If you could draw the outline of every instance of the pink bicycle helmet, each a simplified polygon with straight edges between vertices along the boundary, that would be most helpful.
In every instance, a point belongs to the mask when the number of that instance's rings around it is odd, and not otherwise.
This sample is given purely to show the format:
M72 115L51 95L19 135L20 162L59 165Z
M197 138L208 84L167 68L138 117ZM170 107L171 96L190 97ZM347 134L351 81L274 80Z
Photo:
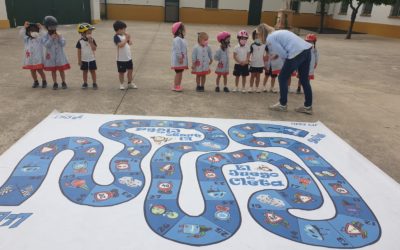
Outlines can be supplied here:
M182 22L175 22L172 26L172 34L175 35L176 33L182 25Z
M217 36L217 41L220 42L231 36L229 32L223 31L224 32L220 32Z
M248 38L249 36L248 32L246 30L242 30L237 33L237 37L244 37Z

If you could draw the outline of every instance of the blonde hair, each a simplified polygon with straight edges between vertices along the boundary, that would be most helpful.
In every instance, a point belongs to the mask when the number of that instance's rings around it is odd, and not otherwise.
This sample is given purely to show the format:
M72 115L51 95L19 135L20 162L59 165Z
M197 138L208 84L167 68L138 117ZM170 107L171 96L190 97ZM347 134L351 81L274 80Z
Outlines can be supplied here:
M264 45L266 42L266 37L270 34L276 30L274 28L270 26L265 23L263 23L257 26L259 27L256 28L258 35L259 33L259 37Z
M207 33L205 32L199 32L198 35L198 42L200 42L200 40L205 40L209 39L209 37Z

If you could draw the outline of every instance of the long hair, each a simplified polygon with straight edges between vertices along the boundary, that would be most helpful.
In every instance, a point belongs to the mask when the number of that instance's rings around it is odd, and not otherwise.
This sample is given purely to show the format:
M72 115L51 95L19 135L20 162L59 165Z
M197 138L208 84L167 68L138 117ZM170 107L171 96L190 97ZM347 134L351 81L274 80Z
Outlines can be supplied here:
M258 35L259 33L259 37L264 45L266 43L266 39L269 34L275 31L275 29L274 28L270 26L265 23L263 23L257 26L259 27L256 28Z

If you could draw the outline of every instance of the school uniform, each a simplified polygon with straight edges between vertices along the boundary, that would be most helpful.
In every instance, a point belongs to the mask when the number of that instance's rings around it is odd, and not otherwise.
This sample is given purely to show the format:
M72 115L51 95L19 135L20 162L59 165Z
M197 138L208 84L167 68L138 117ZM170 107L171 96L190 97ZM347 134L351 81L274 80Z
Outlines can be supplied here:
M258 44L254 42L254 43L251 44L250 49L250 67L249 71L253 73L262 73L265 67L264 56L267 50L267 46L264 44Z
M47 35L43 36L41 41L42 43L45 48L45 53L44 70L49 71L66 70L70 69L70 65L66 56L64 49L66 42L65 38L63 36L59 36L56 40L51 36L49 34L45 34Z
M197 45L193 48L192 55L192 62L195 67L192 71L192 74L201 75L206 75L210 73L210 69L209 65L211 60L212 60L212 52L210 47L208 46L203 46Z
M214 56L214 59L217 63L217 67L215 71L216 74L219 75L225 75L225 76L229 74L229 52L227 47L224 51L222 48L219 48Z
M240 46L239 44L235 46L234 50L234 54L236 54L236 58L240 61L244 61L247 60L247 56L249 52L250 54L250 47L246 46ZM244 65L241 65L237 63L234 66L233 76L248 76L249 74L249 66L248 64Z
M188 63L187 48L187 44L186 40L178 36L173 39L172 51L171 56L171 69L178 71L188 69ZM179 63L180 59L182 59L182 63Z
M88 39L83 37L76 43L76 48L80 50L81 52L81 62L82 62L81 66L81 70L85 71L90 70L97 70L97 67L95 57L95 53L92 49ZM97 45L94 39L93 38L93 42L96 47Z
M314 73L316 68L318 64L319 56L319 54L316 48L314 46L311 50L311 56L310 67L309 78L310 80L314 80Z
M23 28L20 30L20 34L23 35L24 43L24 52L23 69L35 70L39 70L44 68L44 50L43 45L41 42L41 37L33 38L26 35L26 30L27 29Z
M133 68L132 56L130 47L129 43L126 43L121 49L118 45L120 43L125 41L126 40L126 36L125 35L121 35L115 34L114 37L114 41L115 45L117 45L117 59L116 57L118 72L120 73L124 73L128 70L132 70Z

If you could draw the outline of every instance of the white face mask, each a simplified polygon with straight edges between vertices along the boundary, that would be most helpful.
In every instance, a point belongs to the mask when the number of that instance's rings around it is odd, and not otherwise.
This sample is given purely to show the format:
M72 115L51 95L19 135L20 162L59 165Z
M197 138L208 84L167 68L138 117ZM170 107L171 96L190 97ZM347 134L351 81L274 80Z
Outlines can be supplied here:
M32 38L36 38L39 37L39 33L37 32L31 32L30 34Z

